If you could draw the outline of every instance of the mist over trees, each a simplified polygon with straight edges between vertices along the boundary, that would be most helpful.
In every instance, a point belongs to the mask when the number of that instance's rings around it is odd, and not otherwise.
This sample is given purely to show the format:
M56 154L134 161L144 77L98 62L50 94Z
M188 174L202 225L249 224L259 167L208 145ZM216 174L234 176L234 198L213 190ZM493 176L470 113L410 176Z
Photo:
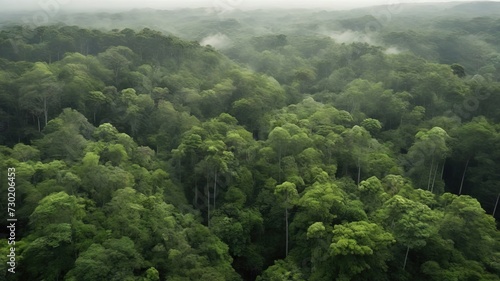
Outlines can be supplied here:
M56 25L29 26L8 17L0 23L0 191L2 210L7 210L8 168L16 169L16 274L7 272L10 246L7 239L0 240L0 280L454 280L500 280L500 234L498 230L500 185L500 55L498 3L486 3L405 5L397 11L388 6L348 11L294 10L232 11L221 15L201 9L171 11L137 10L121 13L55 14ZM7 211L2 212L2 235L7 234Z

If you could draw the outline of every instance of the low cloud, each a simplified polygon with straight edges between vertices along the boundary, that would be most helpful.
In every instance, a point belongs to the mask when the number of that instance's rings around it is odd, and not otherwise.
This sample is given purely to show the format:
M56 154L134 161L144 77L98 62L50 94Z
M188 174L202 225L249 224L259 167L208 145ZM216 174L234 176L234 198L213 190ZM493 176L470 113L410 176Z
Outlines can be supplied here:
M383 52L386 54L392 55L393 54L398 54L403 53L401 52L403 51L398 48L393 46L394 47L389 47Z
M217 49L221 50L226 49L232 46L232 42L230 38L224 34L220 33L216 33L218 34L208 36L204 38L199 43L203 46L209 45Z
M369 36L365 34L360 32L351 31L347 31L343 32L333 32L328 35L338 43L344 43L348 44L356 42L366 43L371 44L373 45L374 43L373 39Z

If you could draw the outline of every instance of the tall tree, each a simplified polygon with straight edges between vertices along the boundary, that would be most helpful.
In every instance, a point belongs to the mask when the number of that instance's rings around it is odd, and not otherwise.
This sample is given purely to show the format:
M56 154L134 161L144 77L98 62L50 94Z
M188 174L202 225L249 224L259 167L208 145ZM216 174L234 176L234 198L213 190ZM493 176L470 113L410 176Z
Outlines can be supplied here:
M119 84L122 78L123 74L127 71L129 66L132 62L134 54L132 50L127 47L121 46L116 47L112 47L108 48L105 52L99 54L98 57L101 62L108 68L113 71L114 81L115 86L119 86Z
M477 117L472 120L471 122L464 124L452 131L452 135L455 139L453 141L454 154L455 158L465 162L462 175L461 174L460 186L458 190L458 194L462 194L467 172L470 164L478 156L486 155L491 151L495 149L495 139L497 134L495 129L485 118Z
M417 187L422 188L425 186L427 190L433 190L435 184L435 180L439 171L439 166L444 164L444 160L450 153L450 149L448 143L450 138L446 131L439 127L435 127L429 130L423 130L417 133L415 137L415 142L408 152L407 157L407 166L408 172L415 180L417 184ZM429 165L428 170L426 169L426 165ZM423 183L426 181L427 184Z
M427 243L428 239L438 231L434 224L439 220L439 215L424 204L410 200L399 195L396 195L385 202L381 209L379 209L377 215L379 222L386 226L386 228L393 233L398 243L406 248L406 253L403 260L402 268L405 269L407 264L409 253L411 249L418 249L424 247Z
M43 118L43 126L47 125L49 118L49 113L50 109L57 108L61 92L61 85L58 81L56 75L46 63L39 62L34 65L32 69L21 76L18 82L21 85L20 90L20 106L31 114L37 118L38 131L41 131L40 118ZM33 83L33 81L37 81L37 83Z
M293 208L293 207L297 202L298 198L298 193L295 184L288 181L276 186L275 190L275 194L282 197L283 206L285 210L284 218L285 220L285 255L288 256L289 248L289 209Z

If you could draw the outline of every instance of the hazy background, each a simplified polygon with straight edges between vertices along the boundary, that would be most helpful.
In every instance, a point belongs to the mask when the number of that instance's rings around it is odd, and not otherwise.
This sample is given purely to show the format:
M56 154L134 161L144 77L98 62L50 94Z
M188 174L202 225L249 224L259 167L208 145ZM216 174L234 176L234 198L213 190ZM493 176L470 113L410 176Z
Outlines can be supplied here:
M185 8L206 8L223 7L226 9L244 9L267 8L320 8L336 10L350 9L360 7L378 5L388 5L402 3L448 2L447 0L363 0L349 1L315 0L308 1L298 0L172 0L168 1L154 0L130 0L126 1L120 0L89 0L85 1L69 0L0 0L1 11L30 10L38 10L47 7L51 10L56 2L62 10L124 10L136 8L172 9ZM472 0L460 0L455 2L479 2Z

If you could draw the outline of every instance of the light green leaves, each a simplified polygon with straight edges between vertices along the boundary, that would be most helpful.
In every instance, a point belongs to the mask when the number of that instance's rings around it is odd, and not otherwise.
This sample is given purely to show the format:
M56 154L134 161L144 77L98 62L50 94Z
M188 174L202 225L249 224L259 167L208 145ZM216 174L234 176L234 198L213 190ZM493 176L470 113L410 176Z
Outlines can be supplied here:
M384 248L395 242L395 241L391 234L384 231L379 225L362 221L360 222L354 222L343 225L338 225L334 226L332 244L330 245L331 253L333 256L340 255L346 256L349 255L373 255L375 250Z
M297 201L298 197L299 198L297 190L295 184L287 181L282 184L276 186L274 194L275 193L276 195L280 195L284 197L285 203L285 208L289 208L293 206Z
M436 234L437 229L434 225L440 218L439 213L433 211L428 206L418 202L410 200L399 195L396 195L385 202L381 209L379 211L378 217L380 222L395 235L396 240L400 243L411 248L419 248L425 246L428 238L432 235Z

